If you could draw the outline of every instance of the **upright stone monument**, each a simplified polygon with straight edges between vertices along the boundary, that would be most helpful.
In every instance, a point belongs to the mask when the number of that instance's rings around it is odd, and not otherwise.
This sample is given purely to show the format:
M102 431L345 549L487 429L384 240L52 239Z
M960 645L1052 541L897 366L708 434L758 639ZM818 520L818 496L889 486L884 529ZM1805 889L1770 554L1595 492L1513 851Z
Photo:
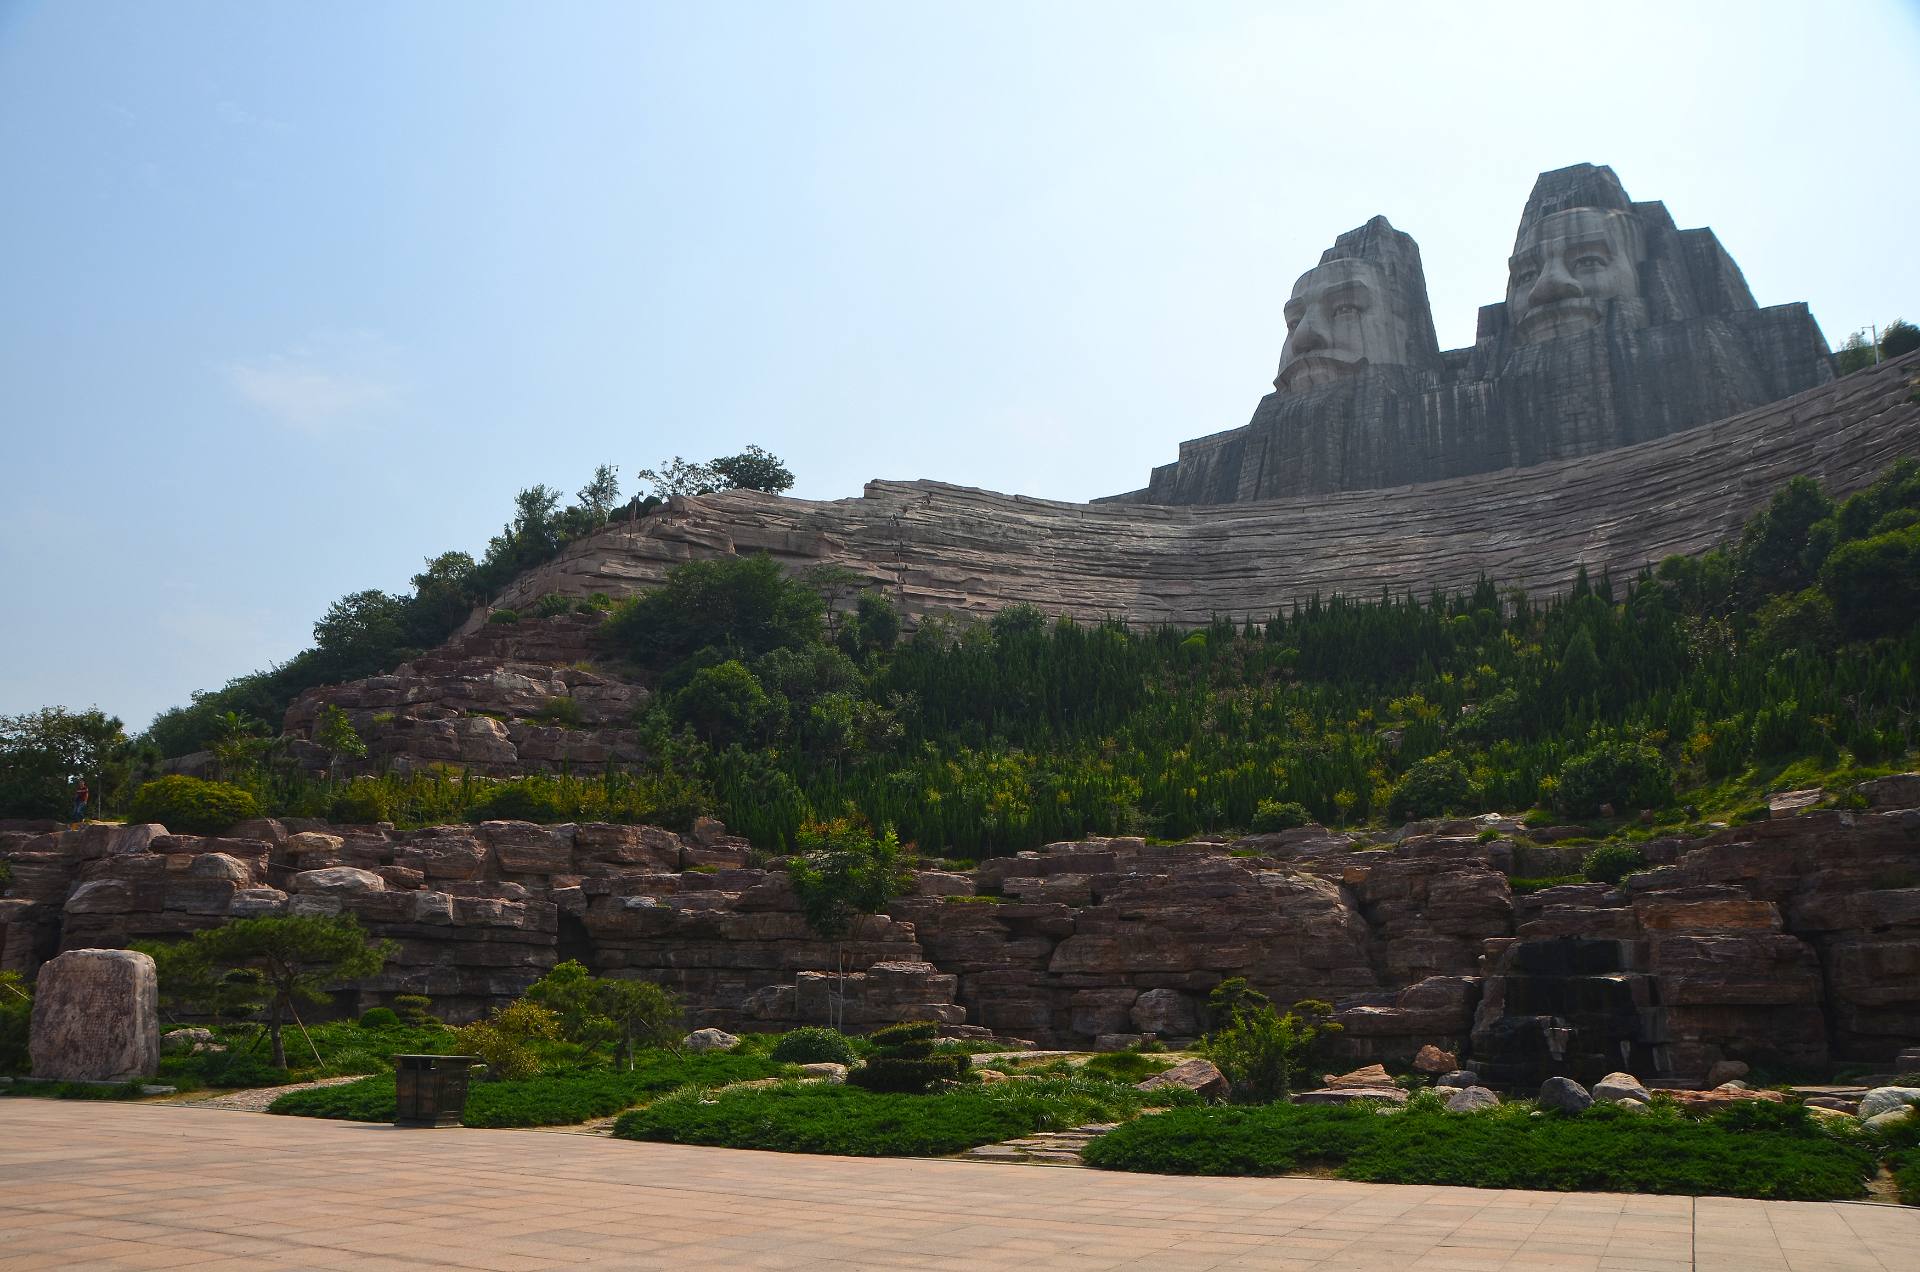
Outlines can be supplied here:
M1115 499L1160 504L1216 504L1411 484L1580 456L1656 438L1779 400L1833 379L1831 353L1804 303L1758 308L1738 268L1709 228L1679 230L1661 202L1632 202L1611 168L1582 164L1540 175L1523 212L1508 267L1505 300L1481 308L1474 346L1438 351L1417 244L1380 217L1342 235L1295 287L1285 306L1288 332L1274 389L1242 428L1181 444L1179 461L1155 470L1149 487Z
M34 1077L67 1081L123 1081L156 1075L159 1056L156 967L149 955L122 949L75 949L59 955L39 968L28 1042Z

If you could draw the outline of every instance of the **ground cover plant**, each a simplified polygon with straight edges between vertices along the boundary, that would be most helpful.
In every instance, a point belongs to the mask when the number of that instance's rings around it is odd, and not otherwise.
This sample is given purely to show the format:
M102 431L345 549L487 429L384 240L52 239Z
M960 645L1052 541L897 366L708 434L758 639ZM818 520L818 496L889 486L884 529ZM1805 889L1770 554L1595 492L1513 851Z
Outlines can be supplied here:
M702 1089L792 1072L790 1068L760 1056L713 1053L680 1057L663 1051L642 1052L631 1069L602 1068L544 1073L521 1079L472 1083L462 1124L469 1127L524 1127L574 1124L620 1112L644 1100L685 1087ZM269 1106L270 1113L367 1122L392 1121L396 1111L395 1077L389 1072L355 1082L286 1093Z
M423 1027L396 1021L390 1025L376 1021L372 1026L351 1020L316 1023L297 1035L288 1052L288 1068L273 1067L264 1031L257 1023L211 1026L214 1044L226 1050L193 1053L184 1050L162 1053L157 1081L186 1090L272 1086L338 1076L390 1072L395 1054L444 1054L453 1050L453 1033L437 1022Z
M1344 1178L1380 1182L1825 1200L1863 1196L1875 1168L1875 1150L1855 1128L1821 1123L1797 1105L1743 1104L1707 1117L1692 1117L1663 1099L1638 1112L1599 1103L1578 1116L1535 1116L1528 1101L1470 1114L1447 1113L1435 1096L1421 1095L1400 1113L1382 1114L1365 1105L1184 1108L1130 1122L1088 1146L1084 1158L1095 1167L1166 1174L1271 1175L1329 1169Z
M623 1115L615 1125L615 1135L627 1139L849 1156L940 1156L1031 1133L1130 1117L1145 1109L1197 1098L1187 1091L1142 1093L1125 1084L1077 1077L1057 1077L957 1086L935 1094L918 1095L867 1091L857 1087L819 1083L790 1083L712 1093L682 1092Z

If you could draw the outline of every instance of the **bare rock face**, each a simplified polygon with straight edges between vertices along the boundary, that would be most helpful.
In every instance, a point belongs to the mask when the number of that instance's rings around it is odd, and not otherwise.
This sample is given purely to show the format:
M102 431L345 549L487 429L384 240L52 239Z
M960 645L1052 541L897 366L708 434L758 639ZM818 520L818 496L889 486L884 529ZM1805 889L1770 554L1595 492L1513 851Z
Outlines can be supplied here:
M1299 281L1284 306L1288 332L1275 385L1245 427L1184 443L1177 462L1154 470L1148 489L1118 498L1156 504L1227 503L1393 486L1527 465L1547 456L1586 455L1679 431L1828 383L1834 376L1825 341L1804 303L1758 308L1738 268L1709 229L1679 229L1662 203L1632 201L1610 168L1581 164L1540 175L1521 219L1504 300L1481 307L1475 345L1446 352L1437 350L1418 246L1380 217L1344 234Z
M41 967L36 985L30 1037L33 1076L64 1081L123 1081L156 1075L160 1050L157 1005L157 976L154 961L145 954L119 949L77 949L58 956Z

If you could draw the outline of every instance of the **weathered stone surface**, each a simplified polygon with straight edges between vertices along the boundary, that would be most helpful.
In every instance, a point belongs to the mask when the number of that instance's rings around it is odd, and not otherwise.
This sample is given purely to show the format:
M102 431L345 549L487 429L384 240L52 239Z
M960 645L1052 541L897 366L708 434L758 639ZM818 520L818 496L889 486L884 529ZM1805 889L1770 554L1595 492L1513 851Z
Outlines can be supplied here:
M1920 1087L1883 1086L1870 1090L1859 1101L1858 1115L1864 1120L1920 1100Z
M709 1027L694 1031L683 1039L683 1045L688 1051L696 1053L730 1049L738 1044L740 1038L721 1029Z
M294 875L289 883L290 890L296 894L345 895L384 892L386 883L378 874L348 866L336 866L300 872Z
M1140 1033L1161 1036L1190 1036L1198 1032L1198 1015L1194 998L1181 991L1168 988L1156 988L1142 991L1131 1007L1130 1016L1134 1026Z
M1458 1056L1427 1043L1414 1057L1413 1066L1419 1072L1437 1075L1454 1071L1458 1064Z
M1405 1105L1410 1095L1404 1090L1390 1085L1378 1087L1355 1086L1349 1087L1332 1087L1295 1093L1290 1098L1292 1102L1305 1105L1344 1104L1368 1101L1394 1105Z
M1709 229L1679 230L1661 203L1632 203L1610 169L1582 164L1540 175L1516 236L1506 300L1482 307L1475 346L1443 353L1436 348L1418 247L1381 217L1341 236L1302 279L1285 307L1288 334L1274 388L1245 427L1183 443L1178 462L1155 469L1149 487L1119 500L1156 504L1220 504L1416 483L1608 450L1692 427L1828 383L1834 377L1826 343L1804 303L1759 309L1741 274ZM1348 307L1345 322L1331 319L1335 305Z
M1447 1098L1445 1107L1451 1112L1469 1112L1496 1107L1501 1103L1497 1094L1487 1088L1476 1085L1457 1090Z
M1224 1098L1230 1089L1227 1079L1215 1065L1204 1059L1194 1058L1177 1064L1136 1084L1137 1088L1144 1091L1152 1091L1165 1088L1180 1087L1192 1090L1209 1099Z
M1479 1085L1479 1076L1471 1070L1454 1070L1437 1077L1434 1084L1438 1087L1448 1087L1460 1089Z
M155 1075L159 1056L156 971L153 960L145 954L118 949L75 949L54 958L39 969L30 1028L29 1048L34 1077L69 1081L122 1081Z
M1585 1087L1569 1078L1556 1076L1548 1079L1543 1083L1537 1098L1539 1106L1545 1110L1572 1113L1582 1112L1593 1103L1593 1097Z
M1615 1072L1607 1075L1591 1087L1590 1094L1594 1101L1611 1103L1626 1099L1648 1101L1651 1097L1649 1092L1636 1076L1622 1072Z
M1394 1086L1391 1076L1380 1064L1373 1064L1338 1075L1323 1075L1323 1087L1336 1089L1349 1088L1377 1088Z

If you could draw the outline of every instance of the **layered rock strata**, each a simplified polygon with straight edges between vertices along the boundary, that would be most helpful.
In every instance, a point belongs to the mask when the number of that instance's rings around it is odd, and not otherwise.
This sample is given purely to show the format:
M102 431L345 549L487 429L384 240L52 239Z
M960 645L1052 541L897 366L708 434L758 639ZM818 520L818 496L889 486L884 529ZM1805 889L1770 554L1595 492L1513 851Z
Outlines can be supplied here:
M909 618L936 613L989 614L1017 602L1092 622L1108 617L1198 627L1218 615L1263 616L1307 596L1471 587L1483 576L1542 595L1565 591L1580 570L1623 578L1673 553L1696 554L1725 543L1793 475L1814 476L1839 496L1863 488L1901 456L1920 454L1920 354L1912 354L1756 410L1597 455L1399 488L1209 507L1066 503L1007 496L930 482L872 481L861 498L817 502L746 492L670 500L666 506L575 543L507 588L498 604L523 609L541 596L629 595L656 585L683 561L765 552L791 570L830 564L850 571L891 593Z
M913 890L856 931L843 956L850 1026L929 1018L1053 1044L1118 1046L1143 1037L1188 1038L1206 1029L1206 994L1224 978L1243 977L1282 1005L1307 997L1333 1001L1343 1028L1338 1050L1360 1061L1405 1061L1432 1045L1495 1084L1524 1088L1551 1072L1593 1081L1614 1070L1696 1078L1723 1060L1811 1068L1834 1058L1883 1061L1920 1042L1920 808L1818 812L1644 845L1653 867L1617 888L1585 884L1514 897L1507 877L1579 851L1516 842L1501 819L1412 828L1391 845L1311 828L1237 842L1153 846L1134 839L1090 840L987 861L971 872L920 870ZM0 852L15 880L0 910L6 966L29 972L56 951L178 936L242 915L347 913L400 948L389 968L339 1004L356 1011L403 993L429 993L456 1020L513 997L562 958L578 958L602 974L656 979L686 997L692 1024L763 1030L826 1018L834 951L808 931L783 871L755 866L747 845L708 821L686 836L648 827L497 822L414 831L257 822L220 838L172 835L155 826L0 832ZM1872 797L1883 804L1920 785L1889 778Z

